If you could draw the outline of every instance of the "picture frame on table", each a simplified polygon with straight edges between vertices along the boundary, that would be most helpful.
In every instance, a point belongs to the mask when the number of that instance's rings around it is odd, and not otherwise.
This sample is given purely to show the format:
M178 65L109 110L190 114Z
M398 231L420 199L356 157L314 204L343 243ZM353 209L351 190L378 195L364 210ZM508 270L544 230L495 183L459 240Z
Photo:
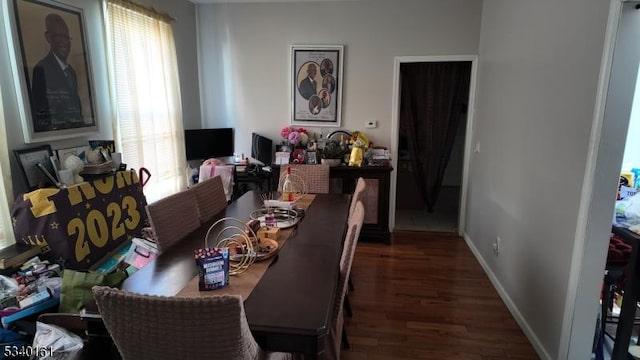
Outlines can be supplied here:
M53 154L52 150L50 145L42 145L40 146L17 150L13 150L23 177L28 189L32 191L47 185L47 184L56 185L58 179L52 178L56 173L50 158ZM50 175L45 175L47 171Z
M87 28L82 8L51 0L14 0L3 2L0 8L9 42L9 58L13 66L12 70L15 80L15 90L18 97L18 108L25 142L30 143L57 140L94 134L98 132L98 121L96 116L95 93L86 30Z
M69 155L73 155L78 156L86 165L87 161L87 154L90 149L89 146L76 146L78 147L73 147L60 149L56 150L57 157L63 169L65 166L64 162Z
M293 149L291 145L280 144L276 144L278 145L275 145L276 152L289 152L289 153L293 152Z
M317 164L317 160L316 151L307 151L306 154L307 160L306 158L306 163L309 164L313 165Z
M291 45L291 75L291 124L302 126L341 127L341 115L343 68L343 59L344 45Z
M95 149L100 148L105 149L107 150L109 154L116 153L115 142L114 140L89 140L89 145L91 149Z

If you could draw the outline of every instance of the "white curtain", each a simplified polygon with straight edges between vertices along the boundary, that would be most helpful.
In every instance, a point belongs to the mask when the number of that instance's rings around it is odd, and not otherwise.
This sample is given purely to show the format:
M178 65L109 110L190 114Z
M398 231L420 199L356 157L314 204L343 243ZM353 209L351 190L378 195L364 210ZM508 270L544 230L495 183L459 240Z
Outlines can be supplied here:
M0 249L15 243L12 221L9 210L13 201L12 185L7 142L4 113L2 98L0 95L0 139L3 139L0 142L0 203ZM3 92L0 88L0 94Z
M130 168L146 167L151 173L150 180L143 189L149 203L186 188L184 135L176 51L170 18L127 1L111 0L107 2L108 32L110 47L110 71L115 113L114 134L122 156L122 160Z

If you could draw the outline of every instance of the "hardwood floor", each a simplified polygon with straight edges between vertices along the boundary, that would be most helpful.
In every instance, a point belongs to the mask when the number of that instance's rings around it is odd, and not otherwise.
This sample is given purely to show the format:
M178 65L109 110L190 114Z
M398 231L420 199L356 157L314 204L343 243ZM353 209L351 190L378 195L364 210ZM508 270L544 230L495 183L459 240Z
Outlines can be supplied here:
M476 259L460 237L441 233L409 232L396 232L392 246L359 242L351 274L356 289L349 294L354 317L345 320L345 327L352 349L342 351L341 358L346 360L405 359L454 359L458 360L539 359L533 348L509 312Z

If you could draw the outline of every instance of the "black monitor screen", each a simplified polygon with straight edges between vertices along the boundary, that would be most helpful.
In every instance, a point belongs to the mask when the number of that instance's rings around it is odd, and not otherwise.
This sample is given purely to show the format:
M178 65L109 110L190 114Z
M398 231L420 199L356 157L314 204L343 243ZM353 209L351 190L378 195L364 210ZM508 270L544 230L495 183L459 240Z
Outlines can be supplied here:
M271 139L267 138L253 132L252 134L251 157L259 161L264 165L271 165L272 161L273 153L273 143Z
M186 156L187 160L199 160L217 157L222 157L233 156L234 150L234 141L233 128L217 128L215 129L199 129L185 130L185 140Z

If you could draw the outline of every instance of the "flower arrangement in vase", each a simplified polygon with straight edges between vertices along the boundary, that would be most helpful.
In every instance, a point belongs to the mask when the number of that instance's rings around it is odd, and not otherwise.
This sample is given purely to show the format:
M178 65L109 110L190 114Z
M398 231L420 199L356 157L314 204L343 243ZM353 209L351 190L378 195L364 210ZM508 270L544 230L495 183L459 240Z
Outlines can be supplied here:
M306 147L309 140L309 136L307 130L303 128L297 128L290 126L286 126L281 129L280 135L281 135L283 139L283 144L290 145L294 147Z

